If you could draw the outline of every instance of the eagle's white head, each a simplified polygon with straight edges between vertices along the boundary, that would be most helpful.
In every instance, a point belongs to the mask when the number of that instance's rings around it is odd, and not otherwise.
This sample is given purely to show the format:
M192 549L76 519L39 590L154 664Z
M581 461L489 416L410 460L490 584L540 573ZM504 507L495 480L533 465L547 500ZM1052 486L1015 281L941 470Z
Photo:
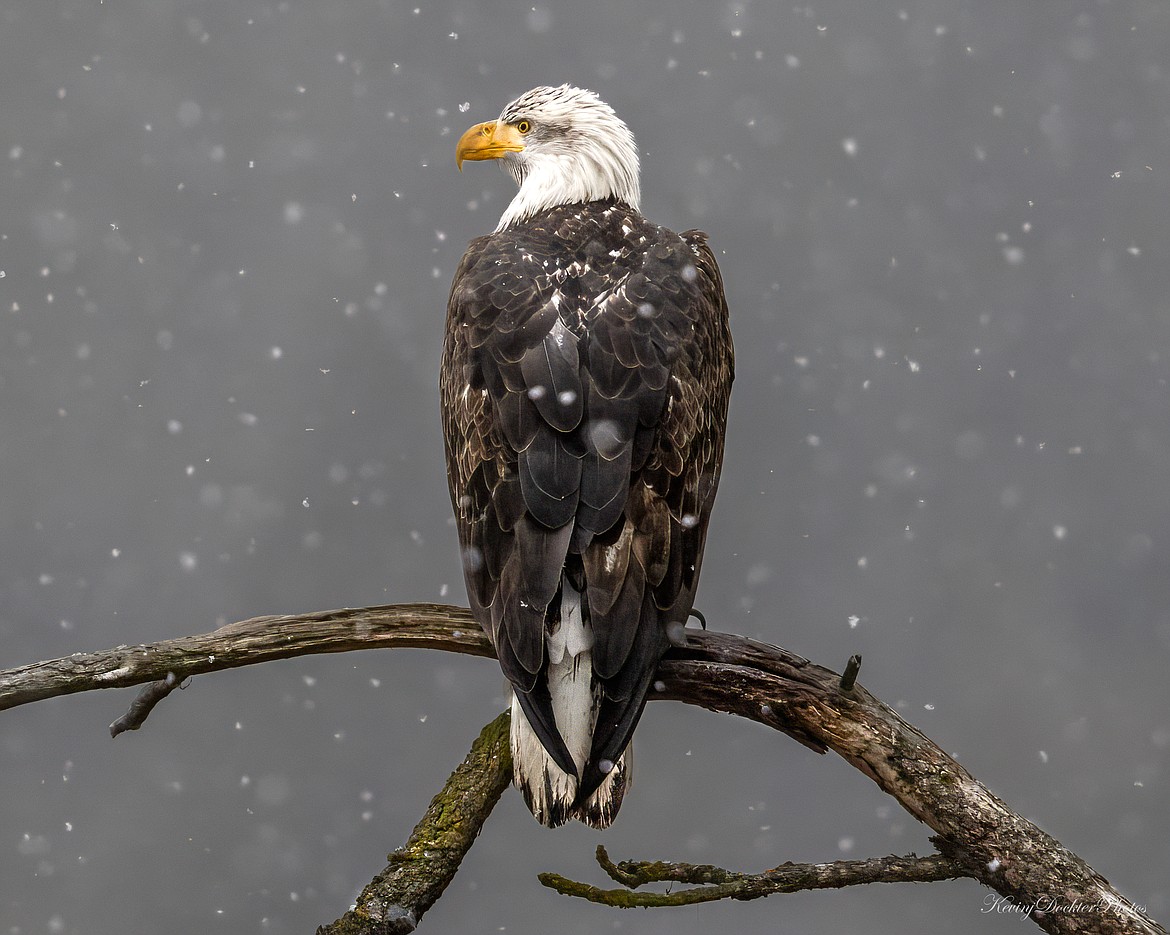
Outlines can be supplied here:
M615 198L637 209L640 201L639 160L633 134L622 120L595 93L566 84L558 87L536 87L507 105L497 119L472 126L458 141L456 156L460 169L464 160L499 159L520 189L502 216L496 230L502 230L545 209L559 205Z

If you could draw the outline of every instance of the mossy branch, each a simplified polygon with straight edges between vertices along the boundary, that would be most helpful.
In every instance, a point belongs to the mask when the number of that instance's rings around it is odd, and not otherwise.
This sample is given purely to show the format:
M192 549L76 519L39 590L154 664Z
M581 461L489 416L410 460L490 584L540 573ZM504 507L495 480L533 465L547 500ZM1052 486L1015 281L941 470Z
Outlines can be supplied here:
M483 728L464 761L456 768L414 829L406 844L389 855L389 864L363 889L354 908L330 925L319 927L316 935L404 935L414 930L425 912L439 899L481 830L484 822L510 781L512 768L509 744L509 712L504 712Z
M814 889L837 888L867 883L932 882L971 875L962 862L938 855L923 857L908 855L814 864L789 862L759 874L739 873L712 866L683 863L628 861L613 863L603 846L597 846L596 859L609 876L626 888L607 890L550 873L539 874L540 882L560 893L619 908L675 907L725 899L749 900L777 894ZM634 893L632 889L653 882L697 884L694 888L665 892Z

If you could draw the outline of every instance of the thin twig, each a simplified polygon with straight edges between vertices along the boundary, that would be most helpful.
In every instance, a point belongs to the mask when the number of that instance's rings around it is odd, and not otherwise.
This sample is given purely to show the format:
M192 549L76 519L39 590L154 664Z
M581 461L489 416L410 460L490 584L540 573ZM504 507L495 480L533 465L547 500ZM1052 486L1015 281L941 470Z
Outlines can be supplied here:
M620 908L674 907L726 899L749 900L777 894L815 889L836 888L868 883L931 882L970 876L962 862L939 855L920 857L913 855L820 863L787 863L759 874L737 873L713 866L682 863L623 861L614 865L604 847L599 846L595 857L607 874L627 888L606 890L550 873L539 874L539 882L561 893ZM699 884L693 888L664 893L657 892L635 893L630 889L652 882Z

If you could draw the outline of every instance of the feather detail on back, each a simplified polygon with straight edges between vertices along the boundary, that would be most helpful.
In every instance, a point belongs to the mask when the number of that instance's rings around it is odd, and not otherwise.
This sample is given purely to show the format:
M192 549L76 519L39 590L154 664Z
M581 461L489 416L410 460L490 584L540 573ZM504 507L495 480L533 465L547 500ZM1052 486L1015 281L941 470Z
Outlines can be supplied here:
M552 208L506 230L472 242L452 285L441 384L449 479L472 611L490 637L514 692L512 734L516 781L538 821L554 826L574 817L601 828L613 820L631 777L630 738L642 712L659 659L668 647L667 627L685 623L695 596L708 520L718 481L733 360L718 265L700 233L673 234L617 201Z

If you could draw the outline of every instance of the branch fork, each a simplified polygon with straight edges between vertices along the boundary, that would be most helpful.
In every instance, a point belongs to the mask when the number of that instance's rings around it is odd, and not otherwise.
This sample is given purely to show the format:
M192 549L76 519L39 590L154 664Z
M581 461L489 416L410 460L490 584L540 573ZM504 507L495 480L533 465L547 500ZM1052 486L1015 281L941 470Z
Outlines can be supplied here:
M1006 805L951 757L856 681L861 657L854 656L840 675L778 647L726 633L687 631L684 645L673 647L659 665L652 700L674 700L744 717L783 732L819 754L832 750L866 775L933 832L938 854L897 856L819 864L787 864L753 875L686 863L611 861L602 847L596 854L602 869L624 889L606 890L543 873L539 880L557 891L613 906L668 906L873 882L922 882L966 876L975 879L1024 912L1045 932L1108 935L1166 935L1165 930L1075 854ZM154 706L193 675L308 654L413 646L490 657L493 649L466 609L434 604L402 604L247 619L201 635L71 656L0 671L0 710L59 695L151 683L110 728L113 735L140 728ZM510 779L506 713L489 724L402 848L363 892L355 908L319 932L325 935L386 935L411 931L448 884ZM694 887L667 893L632 891L654 881Z

